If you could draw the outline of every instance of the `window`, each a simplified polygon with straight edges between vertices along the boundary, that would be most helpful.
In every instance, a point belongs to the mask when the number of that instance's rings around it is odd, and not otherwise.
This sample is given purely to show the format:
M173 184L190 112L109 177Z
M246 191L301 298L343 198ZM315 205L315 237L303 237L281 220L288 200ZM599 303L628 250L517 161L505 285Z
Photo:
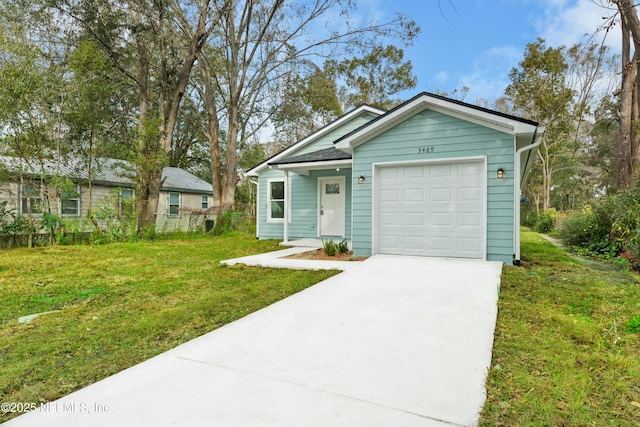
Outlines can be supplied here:
M267 189L268 193L268 206L267 210L268 220L273 221L284 220L285 195L284 186L284 180L269 180Z
M119 212L120 216L125 216L125 215L129 216L133 215L134 209L134 193L133 189L121 188L119 196Z
M325 189L325 194L340 194L340 184L336 184L325 184L326 188Z
M201 201L201 208L204 209L208 209L209 205L208 198L208 196L202 196Z
M27 215L30 211L32 215L42 214L42 195L39 181L34 181L30 182L27 182L21 186L21 202L20 206L22 215Z
M179 215L180 203L180 193L173 192L169 192L169 203L168 216L177 216Z
M63 191L61 194L61 206L60 210L61 216L80 216L80 192L81 190L79 185L75 185L72 190Z

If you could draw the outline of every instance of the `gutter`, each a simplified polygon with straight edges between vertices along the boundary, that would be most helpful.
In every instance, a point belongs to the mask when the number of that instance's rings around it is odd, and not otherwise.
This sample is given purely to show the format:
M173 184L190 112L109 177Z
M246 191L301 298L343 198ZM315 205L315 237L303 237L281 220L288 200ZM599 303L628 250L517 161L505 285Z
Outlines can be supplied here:
M517 150L515 156L515 174L514 197L514 210L515 214L514 227L514 254L513 265L520 265L520 206L521 176L521 154L527 151L531 151L539 147L542 141L542 136L545 130L545 127L540 127L535 130L533 135L531 144L525 146Z

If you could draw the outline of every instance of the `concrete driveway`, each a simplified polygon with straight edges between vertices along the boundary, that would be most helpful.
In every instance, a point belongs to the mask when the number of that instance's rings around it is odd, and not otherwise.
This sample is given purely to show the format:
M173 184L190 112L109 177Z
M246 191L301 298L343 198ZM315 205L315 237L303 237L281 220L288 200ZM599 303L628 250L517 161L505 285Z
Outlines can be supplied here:
M8 427L29 426L223 426L243 427L264 426L402 426L443 427L476 425L485 397L484 383L490 363L502 263L376 255L355 267L264 309L27 414L5 423Z

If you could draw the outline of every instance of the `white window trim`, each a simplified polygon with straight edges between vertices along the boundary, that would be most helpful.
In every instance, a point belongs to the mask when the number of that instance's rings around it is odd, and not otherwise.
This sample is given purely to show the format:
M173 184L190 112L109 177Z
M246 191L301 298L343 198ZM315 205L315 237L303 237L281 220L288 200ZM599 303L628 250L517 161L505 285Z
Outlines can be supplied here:
M176 218L180 216L180 210L182 202L182 200L181 193L177 192L169 192L167 198L167 216L169 217ZM173 194L177 194L178 196L178 213L176 214L172 214L171 211L171 195Z
M267 186L266 191L267 195L266 200L266 208L267 222L272 223L284 223L284 218L272 218L271 215L271 206L270 206L272 199L271 200L270 187L272 182L284 182L285 178L284 177L280 178L272 178L267 180ZM285 186L287 192L285 195L285 205L287 208L288 223L291 223L291 178L289 178L288 186Z
M81 186L79 185L75 185L75 191L78 195L74 198L64 199L61 194L60 198L59 211L61 217L77 217L81 216ZM62 210L63 208L62 203L63 205L63 200L73 200L77 201L77 212L74 214L63 214Z
M208 209L210 204L209 201L209 196L205 195L202 195L201 197L201 209ZM205 203L203 203L206 199L206 202L207 206L205 207L202 206Z

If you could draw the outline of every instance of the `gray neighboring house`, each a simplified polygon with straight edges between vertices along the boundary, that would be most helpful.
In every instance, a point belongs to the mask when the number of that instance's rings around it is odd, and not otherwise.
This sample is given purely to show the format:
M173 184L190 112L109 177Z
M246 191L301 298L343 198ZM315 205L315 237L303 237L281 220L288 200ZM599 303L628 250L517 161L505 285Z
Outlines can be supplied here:
M90 198L94 211L106 197L110 196L120 213L127 205L126 201L135 197L134 182L135 169L131 163L122 160L106 158L96 159L92 175L91 196L89 191L87 165L71 161L55 163L50 161L41 164L22 162L15 157L0 156L0 165L9 172L10 179L0 183L0 202L7 201L7 206L21 215L26 215L30 206L35 217L39 217L46 206L54 214L64 219L79 219L87 216ZM162 184L156 218L156 230L160 232L183 231L192 231L204 225L204 221L210 217L206 212L211 207L212 197L212 185L181 168L164 167L162 177ZM51 182L54 177L68 178L71 185L61 192L52 186ZM25 183L21 184L16 177L22 168Z
M257 237L263 239L273 238L285 241L307 238L349 239L355 255L390 254L479 259L518 263L520 259L520 190L544 130L538 123L425 92L387 112L368 106L357 108L248 171L246 175L258 178Z

